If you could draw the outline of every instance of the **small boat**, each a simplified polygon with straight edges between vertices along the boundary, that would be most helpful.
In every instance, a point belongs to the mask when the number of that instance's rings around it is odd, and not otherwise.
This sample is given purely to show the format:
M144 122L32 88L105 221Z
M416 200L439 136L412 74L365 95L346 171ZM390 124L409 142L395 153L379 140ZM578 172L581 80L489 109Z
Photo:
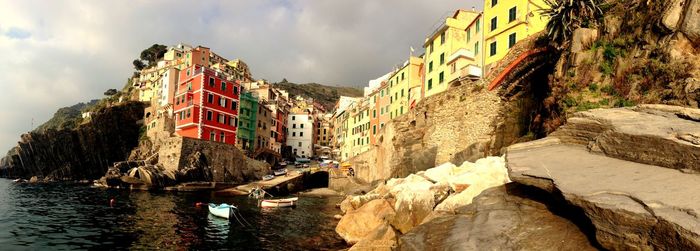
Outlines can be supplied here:
M275 170L274 173L275 176L279 176L284 175L287 173L287 169L278 169L280 170Z
M208 204L209 212L213 215L219 217L228 219L232 210L235 210L236 208L235 206L224 203L218 205L216 204L210 203Z
M261 207L271 208L274 207L292 207L296 205L298 198L299 197L295 197L291 198L283 199L279 199L263 200L261 203Z
M276 177L273 175L266 175L264 176L263 177L263 181L266 181L274 179Z

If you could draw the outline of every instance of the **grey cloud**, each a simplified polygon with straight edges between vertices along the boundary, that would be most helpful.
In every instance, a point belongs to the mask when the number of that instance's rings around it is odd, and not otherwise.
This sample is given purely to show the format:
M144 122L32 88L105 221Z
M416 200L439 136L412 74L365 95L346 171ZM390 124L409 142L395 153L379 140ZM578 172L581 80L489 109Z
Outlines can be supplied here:
M4 56L0 63L0 104L3 108L0 112L0 150L9 148L18 140L19 134L29 130L31 119L35 118L35 125L47 120L57 108L100 97L105 89L122 87L132 70L131 61L145 48L154 43L171 45L180 42L207 46L226 58L240 58L247 62L255 77L276 81L285 78L297 82L312 82L359 87L390 70L408 57L410 45L420 51L424 38L439 18L459 8L481 7L483 1L423 0L283 1L138 1L126 3L119 1L0 1L0 35L0 54ZM10 32L11 27L18 29Z

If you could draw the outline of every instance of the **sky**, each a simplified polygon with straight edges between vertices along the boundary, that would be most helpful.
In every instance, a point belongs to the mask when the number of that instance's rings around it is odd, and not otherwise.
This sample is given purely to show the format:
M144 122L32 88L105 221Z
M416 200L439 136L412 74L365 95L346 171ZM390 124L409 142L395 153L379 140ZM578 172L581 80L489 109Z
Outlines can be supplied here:
M104 91L111 88L121 89L133 71L132 61L146 48L155 43L169 45L181 43L206 46L227 59L240 58L249 65L254 78L277 82L284 78L297 83L315 82L328 85L363 87L370 80L385 74L408 58L411 46L421 54L423 41L435 28L441 19L459 9L482 9L483 0L331 0L169 1L156 0L122 1L70 1L0 0L0 119L0 154L14 146L21 135L49 119L58 108L102 97Z

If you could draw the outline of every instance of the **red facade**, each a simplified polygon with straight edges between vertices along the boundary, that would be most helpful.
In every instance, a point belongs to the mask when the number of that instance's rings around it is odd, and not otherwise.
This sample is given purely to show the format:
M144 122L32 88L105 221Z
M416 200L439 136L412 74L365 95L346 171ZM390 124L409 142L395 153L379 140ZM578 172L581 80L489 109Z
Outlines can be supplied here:
M238 113L240 84L229 76L223 73L198 65L194 65L181 71L176 94L173 101L176 129L176 134L185 137L208 140L235 145L238 120Z

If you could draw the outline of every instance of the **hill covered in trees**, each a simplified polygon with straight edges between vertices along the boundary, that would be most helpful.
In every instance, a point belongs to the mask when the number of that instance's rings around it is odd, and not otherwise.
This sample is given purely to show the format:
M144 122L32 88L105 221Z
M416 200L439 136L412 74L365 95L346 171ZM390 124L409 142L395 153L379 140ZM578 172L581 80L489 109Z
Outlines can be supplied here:
M299 96L311 98L325 107L329 112L333 108L340 96L361 97L363 93L362 89L351 87L329 86L316 83L295 84L284 79L280 82L276 83L272 83L273 87L289 92L290 96Z

